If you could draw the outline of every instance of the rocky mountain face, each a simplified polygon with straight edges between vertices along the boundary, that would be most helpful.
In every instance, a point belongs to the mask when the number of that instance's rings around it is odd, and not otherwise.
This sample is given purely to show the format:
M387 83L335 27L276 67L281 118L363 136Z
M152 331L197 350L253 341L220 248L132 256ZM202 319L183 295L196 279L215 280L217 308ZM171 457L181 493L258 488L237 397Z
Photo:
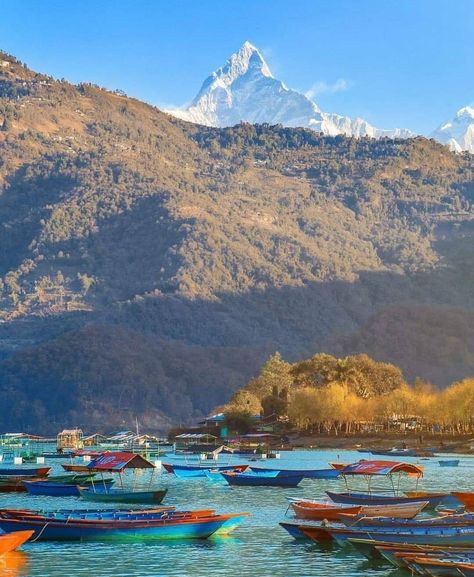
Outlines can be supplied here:
M402 138L413 136L412 132L406 129L385 130L376 128L360 118L353 119L349 117L324 112L310 99L297 91L290 89L281 81L273 77L267 64L258 49L246 41L238 52L234 53L225 64L206 79L196 97L188 107L168 111L179 118L203 125L220 127L233 126L241 122L279 124L290 127L307 127L324 134L334 136L340 134L358 137L367 136L377 138L384 136Z
M474 154L474 107L468 106L459 109L452 120L441 125L438 129L433 132L432 137L441 142L448 145L453 151L458 152L467 151Z
M4 53L0 73L0 389L3 409L0 413L0 429L55 430L75 423L93 429L126 427L138 420L148 429L161 429L173 422L188 422L228 400L233 391L254 375L264 360L277 349L291 361L323 350L341 355L362 351L401 365L410 380L419 375L440 386L474 372L474 291L474 156L451 153L447 147L425 139L357 139L339 135L326 137L310 129L242 123L230 129L188 124L141 102L86 84L74 86L34 72ZM271 80L268 70L255 60L256 77Z

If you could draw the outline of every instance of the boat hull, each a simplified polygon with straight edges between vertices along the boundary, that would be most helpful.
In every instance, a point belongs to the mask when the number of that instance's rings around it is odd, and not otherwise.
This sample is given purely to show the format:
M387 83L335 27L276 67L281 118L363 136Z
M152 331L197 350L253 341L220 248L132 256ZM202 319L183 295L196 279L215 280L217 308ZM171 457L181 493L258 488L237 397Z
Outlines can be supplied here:
M147 503L158 504L162 502L168 490L142 491L137 491L131 492L118 489L112 489L105 491L95 491L92 489L85 489L79 488L80 495L84 500L96 502L107 502L130 503Z
M403 528L387 530L357 530L332 527L320 528L316 532L313 527L306 527L302 526L302 531L313 540L317 541L321 540L321 531L327 532L333 540L340 545L344 545L350 539L371 539L393 544L410 544L456 546L474 546L474 528L467 529L463 528L450 529L448 528L440 529L436 528L432 529L427 528L404 531Z
M56 482L27 481L26 481L22 481L28 493L32 495L57 496L80 496L78 485L56 483Z
M326 491L326 493L332 501L338 503L350 504L371 505L369 506L378 505L415 504L423 502L427 503L431 507L435 507L441 503L444 497L441 495L426 495L418 497L406 497L386 496L370 494L350 492L346 493L334 493L330 491Z
M35 533L31 530L25 530L23 531L19 530L4 535L0 535L0 555L7 553L16 549L28 540Z
M459 501L463 504L468 511L474 511L474 492L452 492L451 494Z
M339 477L341 473L341 471L335 468L326 469L300 470L294 470L290 469L286 470L281 469L261 468L253 466L249 468L256 473L265 472L280 472L284 474L288 474L301 475L305 478L320 479L335 479Z
M50 467L38 467L30 468L24 467L18 466L20 467L14 467L0 468L0 476L7 477L5 476L22 477L46 477L51 469Z
M138 521L79 521L70 519L59 521L48 518L38 519L32 518L0 518L0 528L8 533L19 530L34 531L34 540L55 541L120 541L190 539L205 539L217 532L229 533L246 517L246 513L223 515L212 515L207 517L142 519Z
M247 474L243 473L237 474L231 474L223 472L221 474L228 483L233 486L250 486L254 487L258 486L263 487L281 487L292 488L297 487L303 478L301 475L284 475L268 476L264 474L260 475L256 474Z
M297 517L302 519L318 521L326 520L331 521L338 521L341 514L351 514L356 515L360 512L361 508L360 506L342 506L322 504L318 505L316 504L304 505L296 502L291 504L296 516Z

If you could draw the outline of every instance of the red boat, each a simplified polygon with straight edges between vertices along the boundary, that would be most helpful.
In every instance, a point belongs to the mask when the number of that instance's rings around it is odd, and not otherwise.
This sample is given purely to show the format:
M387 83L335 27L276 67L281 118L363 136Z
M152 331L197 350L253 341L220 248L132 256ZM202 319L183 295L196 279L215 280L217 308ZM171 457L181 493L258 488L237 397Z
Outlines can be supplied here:
M45 477L26 477L20 476L16 477L11 476L7 477L0 477L0 493L9 492L26 492L26 489L22 481L44 481Z
M5 534L0 536L0 555L7 553L16 549L24 543L33 535L34 531L28 530L30 531L17 531Z
M463 504L468 511L474 511L474 492L452 492L451 494Z
M339 506L335 504L304 502L294 502L290 504L295 513L296 517L309 520L322 520L339 521L339 514L351 514L355 515L359 514L361 510L361 506Z

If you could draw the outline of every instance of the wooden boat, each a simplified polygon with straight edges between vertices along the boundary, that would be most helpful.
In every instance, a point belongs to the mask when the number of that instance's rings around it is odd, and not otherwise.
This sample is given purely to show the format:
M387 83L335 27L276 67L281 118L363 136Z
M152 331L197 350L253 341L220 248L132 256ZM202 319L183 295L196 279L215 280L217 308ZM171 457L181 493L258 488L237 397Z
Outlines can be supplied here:
M0 476L7 477L5 476L26 477L46 477L50 471L51 467L26 467L18 466L16 467L6 467L0 468Z
M80 473L76 474L72 474L58 475L51 476L50 474L47 478L47 482L55 483L53 482L65 484L69 483L74 484L83 484L88 482L95 478L96 474L94 473Z
M78 485L37 481L22 481L28 493L32 495L61 496L80 496Z
M459 465L460 461L459 459L452 459L450 460L440 460L438 461L440 466L443 467L456 467Z
M468 548L448 546L449 547L408 544L395 544L382 541L374 541L373 539L351 538L348 541L363 555L369 559L385 560L395 567L402 568L406 566L400 560L399 553L412 554L418 555L423 554L463 557L467 555L473 555L472 550Z
M465 563L454 560L437 559L424 556L414 556L402 557L408 570L410 570L413 574L437 576L456 575L460 575L464 576L470 573L474 574L474 563Z
M451 495L453 496L459 501L463 504L468 511L474 511L474 492L452 492Z
M327 520L338 521L341 514L346 513L355 515L360 512L361 508L360 506L352 506L334 505L323 503L313 503L309 505L299 502L294 502L290 504L295 513L296 517L303 519L318 521Z
M0 517L0 528L7 532L15 531L19 529L33 531L36 540L58 540L62 541L85 540L157 540L180 539L204 539L220 530L226 532L232 529L247 516L247 513L240 513L220 515L177 517L161 515L156 518L148 517L135 520L129 519L122 520L98 519L64 519L60 520L47 518L21 517L9 516L1 512Z
M79 494L84 500L96 502L140 503L153 503L158 504L162 502L167 492L167 489L159 490L139 490L131 491L126 489L114 488L104 488L99 486L86 488L78 487Z
M35 533L31 530L26 530L24 531L16 531L2 535L0 535L0 555L13 551L19 547L28 540Z
M348 465L349 464L340 463L332 462L334 463L329 463L330 467L335 468L333 469L341 470L347 467Z
M285 521L287 522L280 522L279 525L290 534L290 536L297 540L309 540L309 537L301 530L303 525L301 521L293 522L295 521L289 521L291 522ZM306 522L303 526L307 526ZM315 525L316 528L320 525Z
M380 527L387 528L393 527L397 528L414 527L437 527L441 528L452 527L470 527L474 526L474 515L470 514L448 515L440 515L432 517L413 519L405 519L385 517L368 517L362 514L353 514L341 513L339 517L340 521L347 526L367 529L368 528L376 528Z
M300 470L282 469L277 469L258 467L251 466L250 469L256 473L273 471L280 472L284 474L298 475L302 475L303 478L324 479L337 479L340 475L340 470L332 468L328 469L304 469Z
M285 474L279 473L275 476L270 474L275 472L264 472L261 474L253 473L220 472L228 484L238 486L248 486L287 487L297 487L304 477L301 475Z
M249 467L246 465L227 465L221 466L213 464L201 465L189 465L169 464L163 464L166 471L173 473L180 478L206 478L206 471L212 470L221 472L224 471L231 471L242 472Z
M357 505L376 505L415 504L413 505L424 503L424 507L435 507L440 504L444 497L437 495L428 495L419 497L396 496L365 493L351 492L335 493L327 490L326 493L333 502L338 503Z
M408 503L384 505L356 505L332 504L332 506L349 507L359 507L360 509L359 514L368 517L388 517L404 519L413 518L427 506L427 500L414 503ZM319 502L304 500L297 500L299 504L308 507L321 504Z
M460 545L474 547L474 527L445 527L441 528L437 527L407 528L395 528L385 529L381 528L373 529L367 529L332 527L317 527L318 531L313 531L314 527L308 526L302 526L301 529L307 536L316 541L328 538L320 535L323 530L328 533L332 539L340 545L344 545L349 539L357 538L370 539L396 544L401 543L429 545L458 546Z
M61 464L62 468L66 471L71 472L90 472L88 465L76 464Z

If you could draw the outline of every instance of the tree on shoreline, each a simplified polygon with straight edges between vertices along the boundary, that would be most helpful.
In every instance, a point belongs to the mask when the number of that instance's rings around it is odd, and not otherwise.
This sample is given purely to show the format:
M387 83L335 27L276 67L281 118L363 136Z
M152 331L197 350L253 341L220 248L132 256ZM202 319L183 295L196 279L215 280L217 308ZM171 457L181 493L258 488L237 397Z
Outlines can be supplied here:
M467 378L439 392L430 384L417 378L412 386L406 382L400 369L394 365L377 361L364 354L338 358L325 353L319 353L310 358L291 364L283 361L279 353L275 353L263 366L259 375L253 379L242 389L236 392L229 403L222 409L237 423L236 414L284 417L296 429L329 434L349 434L376 427L386 430L408 427L419 430L461 433L474 432L474 378Z

